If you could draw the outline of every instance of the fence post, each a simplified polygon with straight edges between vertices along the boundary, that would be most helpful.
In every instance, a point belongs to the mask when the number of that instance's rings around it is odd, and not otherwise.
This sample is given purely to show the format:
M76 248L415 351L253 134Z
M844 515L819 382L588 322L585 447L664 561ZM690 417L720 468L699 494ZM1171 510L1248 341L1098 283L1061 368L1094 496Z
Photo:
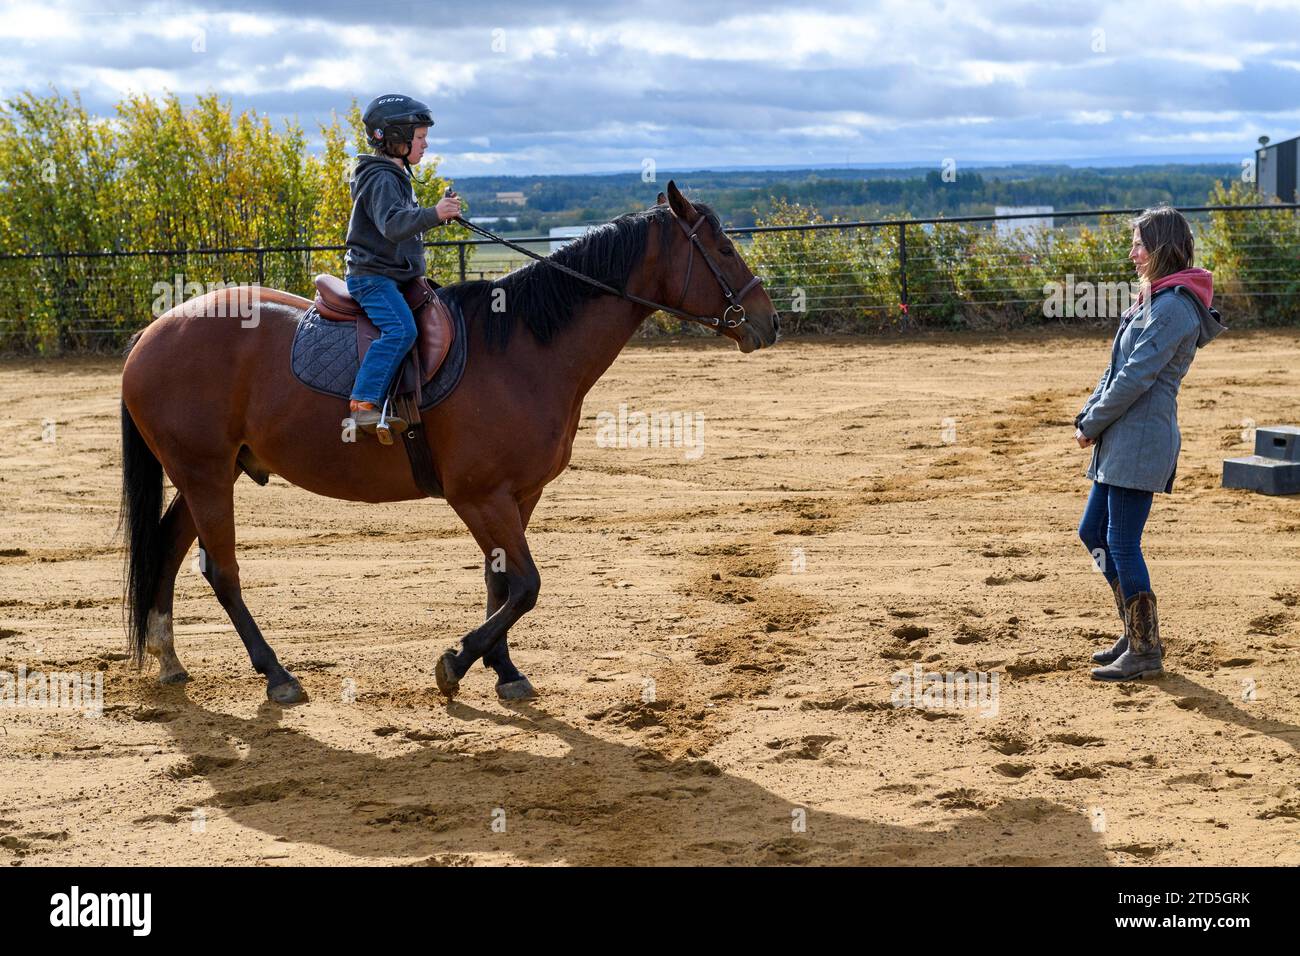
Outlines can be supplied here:
M75 348L76 342L72 335L73 325L71 314L73 296L68 294L67 257L60 253L55 256L56 283L52 283L53 287L59 290L56 311L57 328L55 332L54 347L57 354ZM83 298L81 305L85 305Z
M466 272L467 266L466 246L464 241L459 241L458 246L459 272L459 282L465 282L467 274Z
M899 254L900 306L904 328L908 328L909 320L908 293L906 265L907 261L906 224L899 222Z
M257 282L259 286L265 286L264 251L259 249L256 256L257 268Z

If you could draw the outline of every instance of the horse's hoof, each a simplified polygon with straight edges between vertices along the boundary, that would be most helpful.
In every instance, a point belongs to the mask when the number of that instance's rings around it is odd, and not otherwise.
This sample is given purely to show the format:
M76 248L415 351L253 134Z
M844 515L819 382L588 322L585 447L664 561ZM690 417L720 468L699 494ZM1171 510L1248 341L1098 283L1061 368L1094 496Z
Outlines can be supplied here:
M454 698L458 691L459 678L455 676L454 652L448 650L439 659L435 668L435 677L438 688L447 698Z
M305 701L307 696L299 681L291 677L290 679L267 689L267 697L272 701L284 705L291 705Z
M507 700L511 701L532 699L539 696L526 676L510 682L496 684L496 693L501 700Z
M189 674L185 670L181 670L174 673L165 675L160 675L159 679L159 683L163 685L169 685L182 684L187 682L191 679Z

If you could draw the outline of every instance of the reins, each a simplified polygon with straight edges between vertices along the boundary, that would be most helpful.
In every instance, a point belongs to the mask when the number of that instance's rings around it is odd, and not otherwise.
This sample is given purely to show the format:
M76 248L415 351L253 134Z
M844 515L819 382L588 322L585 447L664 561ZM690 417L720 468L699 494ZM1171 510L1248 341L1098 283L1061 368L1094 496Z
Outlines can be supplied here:
M671 307L618 289L581 273L550 258L539 255L459 216L452 220L484 238L494 241L537 261L544 263L572 277L606 293L674 316L681 319L703 325L721 333L722 328L736 328L746 322L746 313L741 300L754 288L761 285L761 277L755 276L738 292L734 291L699 240L697 232L706 217L702 214L690 228L674 215L674 219L684 231L690 243L690 253L679 307ZM694 253L697 249L717 280L729 304L721 317L699 316L683 311L680 307L684 302L689 285ZM739 319L730 318L732 312L739 312Z

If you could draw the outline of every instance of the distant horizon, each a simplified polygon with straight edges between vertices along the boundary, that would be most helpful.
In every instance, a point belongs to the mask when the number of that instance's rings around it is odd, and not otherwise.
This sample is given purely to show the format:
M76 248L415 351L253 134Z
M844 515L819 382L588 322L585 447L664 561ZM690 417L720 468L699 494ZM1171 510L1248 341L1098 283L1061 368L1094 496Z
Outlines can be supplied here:
M1188 154L1173 155L1098 157L1075 159L995 160L962 160L957 163L958 172L963 168L992 169L1031 166L1063 166L1075 169L1102 168L1137 168L1147 166L1183 165L1189 166L1222 164L1236 166L1241 160L1236 154ZM890 162L741 165L707 165L659 166L656 171L656 180L666 182L666 174L721 172L778 172L812 170L894 170L905 171L939 169L942 161L927 160ZM438 175L458 180L483 179L535 179L565 177L640 175L640 169L577 170L565 172L541 172L459 173L439 165Z

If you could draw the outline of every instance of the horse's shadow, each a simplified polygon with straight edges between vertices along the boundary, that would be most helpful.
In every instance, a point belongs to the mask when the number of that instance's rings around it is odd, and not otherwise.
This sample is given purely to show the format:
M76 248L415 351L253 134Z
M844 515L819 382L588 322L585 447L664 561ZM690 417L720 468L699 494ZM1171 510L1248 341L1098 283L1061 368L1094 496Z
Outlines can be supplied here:
M204 777L216 793L202 802L210 828L226 818L290 844L314 844L361 858L409 858L435 863L464 862L464 854L489 854L488 860L589 865L636 864L998 864L1106 865L1103 846L1084 813L1039 798L1011 799L965 814L950 828L932 830L874 822L803 806L704 760L672 760L644 747L601 739L529 705L515 705L511 713L488 712L460 702L447 707L464 730L425 735L451 739L419 741L422 749L389 758L336 746L283 724L283 709L267 702L251 720L203 709L177 688L155 688L155 701L176 715L165 724L189 759L170 773ZM539 737L526 752L494 744L458 752L456 734L471 734L478 720Z

